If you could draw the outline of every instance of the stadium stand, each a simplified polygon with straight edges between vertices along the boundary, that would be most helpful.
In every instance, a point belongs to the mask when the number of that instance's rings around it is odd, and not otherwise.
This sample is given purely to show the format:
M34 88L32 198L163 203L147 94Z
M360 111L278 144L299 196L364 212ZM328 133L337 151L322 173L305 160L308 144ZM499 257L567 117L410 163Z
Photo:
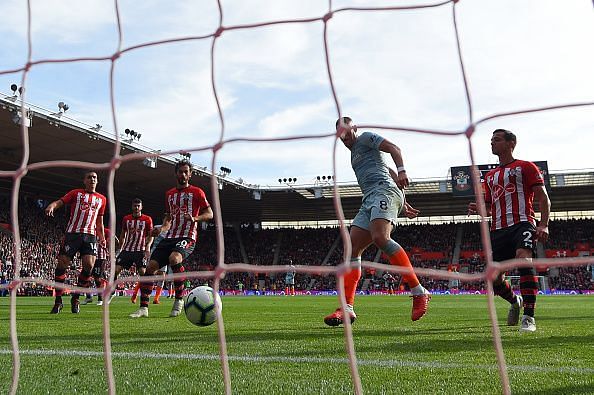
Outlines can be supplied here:
M342 245L338 228L334 227L318 228L285 228L263 229L247 226L224 227L225 250L224 263L247 262L261 266L294 263L302 265L336 265L342 258ZM395 230L395 238L409 251L415 267L474 273L483 272L485 263L480 242L479 224L475 222L459 223L398 225ZM54 218L44 216L43 207L46 202L29 195L23 195L19 202L19 215L23 262L21 272L21 277L36 277L51 280L66 219L64 212ZM594 254L593 244L594 220L590 219L553 220L550 225L552 238L539 253L547 257L581 256ZM228 290L236 290L240 282L244 291L253 290L279 292L283 290L284 274L268 274L264 268L260 274L227 273L221 288ZM582 267L552 268L546 274L550 291L561 290L594 290L594 282L587 266ZM5 283L14 277L12 264L14 260L13 241L9 218L9 196L0 195L0 264L0 281ZM213 226L200 231L199 246L187 260L187 270L212 270L217 263L216 234ZM296 289L301 291L330 290L336 286L334 277L296 273ZM434 291L484 291L483 283L460 283L423 277L423 282ZM383 271L367 270L359 286L362 292L385 292ZM51 290L40 288L33 283L29 283L20 290L21 295L51 295ZM375 247L370 248L363 258L368 261L388 263ZM71 282L76 278L77 260L68 275ZM396 273L397 290L405 291ZM195 279L196 286L205 280ZM513 270L509 275L518 275ZM132 285L124 284L121 289Z

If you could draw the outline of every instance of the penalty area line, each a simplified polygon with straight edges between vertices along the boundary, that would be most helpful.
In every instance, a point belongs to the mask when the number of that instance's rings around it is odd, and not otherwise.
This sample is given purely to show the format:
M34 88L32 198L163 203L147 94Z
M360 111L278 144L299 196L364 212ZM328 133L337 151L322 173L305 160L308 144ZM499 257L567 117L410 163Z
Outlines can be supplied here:
M358 366L368 366L398 368L435 369L498 370L497 365L477 364L468 364L436 362L389 360L372 360L358 359ZM339 364L348 364L348 358L289 357L271 356L238 356L228 355L229 361L252 363L269 363L280 362L285 363L326 364L330 363ZM158 359L181 360L219 360L221 356L212 354L183 354L136 352L112 352L112 359ZM507 365L508 371L515 371L551 373L594 374L594 368L584 368L568 366L554 367L523 365ZM103 352L71 350L36 349L38 350L20 350L20 355L70 357L84 357L103 358ZM0 355L11 355L13 350L0 349Z

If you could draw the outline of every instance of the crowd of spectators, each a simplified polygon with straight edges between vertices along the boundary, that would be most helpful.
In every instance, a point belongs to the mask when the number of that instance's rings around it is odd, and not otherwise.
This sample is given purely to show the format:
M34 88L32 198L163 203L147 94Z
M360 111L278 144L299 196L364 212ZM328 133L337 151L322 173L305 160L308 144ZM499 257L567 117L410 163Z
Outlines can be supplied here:
M438 252L444 252L446 256L449 256L455 244L457 228L458 224L452 223L446 223L442 224L419 224L397 225L392 233L392 237L409 252L415 247L419 247L425 251Z
M217 234L213 227L208 229L199 231L197 245L191 255L186 259L185 266L195 270L212 268L217 265L218 259ZM223 262L229 264L243 262L240 246L235 229L231 227L223 227L223 233L224 251Z
M46 218L43 214L44 202L25 196L19 200L19 226L21 241L21 257L20 276L52 280L55 267L55 260L66 222L65 217L59 215L53 218ZM11 228L0 231L0 284L10 281L14 276L15 265L14 244L14 237ZM0 224L10 224L10 201L7 196L0 196ZM50 293L47 289L34 283L26 283L19 290L19 294L28 295L42 295ZM0 294L6 294L6 291L0 292Z
M594 274L588 270L591 267L578 266L580 267L568 267L560 268L547 278L549 278L549 287L554 290L572 290L581 291L589 289L594 290Z
M338 228L307 228L259 229L252 227L225 227L223 231L225 245L224 262L229 264L245 262L263 268L256 273L228 272L222 282L222 288L241 290L283 290L285 273L267 273L265 265L306 265L315 266L340 264L343 259L343 245ZM19 203L19 220L22 258L20 276L53 280L56 258L66 221L66 214L64 209L54 218L49 218L44 215L42 202L24 196ZM450 224L435 225L400 225L396 227L392 237L408 251L444 252L444 259L424 259L421 255L411 254L414 267L444 270L452 270L452 252L455 246L458 227L462 227L463 236L460 250L482 250L478 223ZM550 221L551 239L547 248L575 249L576 244L593 246L594 220L586 219L561 221ZM216 232L212 226L199 232L199 242L194 252L186 261L186 270L191 271L213 270L217 263L217 245ZM594 285L591 273L585 265L571 268L557 268L549 273L550 288L561 289L592 289ZM6 283L14 277L14 240L10 230L1 230L0 235L0 283ZM335 276L330 275L296 273L295 286L298 290L331 290L336 288ZM453 270L465 273L478 273L484 270L484 259L477 255L460 259ZM452 282L448 280L420 277L425 287L435 290L446 290L452 288ZM366 270L364 276L368 280L366 287L377 288L377 284L382 284L382 271ZM377 261L388 264L384 257L373 244L363 255L363 261ZM0 223L9 224L9 199L0 195ZM22 294L45 294L51 291L32 283L22 286ZM466 290L484 290L484 283L458 283L455 288ZM78 263L75 259L66 283L74 281ZM394 273L397 286L402 289L400 277ZM192 284L205 283L204 279L193 279ZM123 272L122 276L134 273ZM358 285L363 288L364 280Z
M551 236L547 244L547 248L552 249L560 249L575 250L578 244L585 245L590 245L590 247L594 247L594 220L588 219L570 219L566 220L560 220L550 221L549 228Z
M462 239L460 247L462 251L477 251L482 250L482 241L480 231L480 224L476 222L467 222L461 224L462 228Z

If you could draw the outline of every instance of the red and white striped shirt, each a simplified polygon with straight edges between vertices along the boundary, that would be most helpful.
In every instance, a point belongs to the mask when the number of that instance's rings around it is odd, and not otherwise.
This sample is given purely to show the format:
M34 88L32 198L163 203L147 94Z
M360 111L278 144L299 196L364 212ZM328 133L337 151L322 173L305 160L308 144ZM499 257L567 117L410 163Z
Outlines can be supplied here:
M536 220L533 205L534 193L532 189L535 186L544 185L544 180L542 175L537 166L531 162L519 160L515 160L504 166L500 166L488 172L485 178L486 185L485 192L485 199L487 204L491 203L491 213L492 217L491 230L495 230L509 227L522 222L529 222L536 226Z
M197 242L198 223L187 219L184 217L186 213L196 218L201 210L210 206L206 198L204 191L200 188L191 185L182 189L173 188L166 192L166 211L171 217L171 226L164 238L183 238L181 237L191 238Z
M125 237L125 242L121 250L132 252L145 251L146 247L146 240L153 228L153 222L150 216L143 214L139 217L135 217L131 214L127 214L122 221L122 229L126 232Z
M96 234L96 223L98 216L103 216L105 212L105 208L107 203L106 197L101 194L96 192L92 193L87 192L83 189L74 189L61 198L65 205L71 205L70 218L66 229L66 233L84 233L94 235Z

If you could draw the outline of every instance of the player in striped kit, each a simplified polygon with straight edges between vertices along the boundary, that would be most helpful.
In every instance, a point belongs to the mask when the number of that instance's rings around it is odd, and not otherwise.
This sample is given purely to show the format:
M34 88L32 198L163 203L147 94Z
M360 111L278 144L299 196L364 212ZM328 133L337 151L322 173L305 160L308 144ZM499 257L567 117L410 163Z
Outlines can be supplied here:
M55 273L55 283L64 283L67 270L70 266L73 258L77 252L81 255L82 269L78 277L77 284L82 287L90 287L91 272L96 260L97 250L97 244L105 245L103 218L107 202L105 196L96 192L98 177L95 171L87 171L83 177L84 189L73 189L61 198L49 204L45 210L46 215L54 216L54 211L66 205L70 205L70 217L59 253ZM62 297L63 289L55 289L55 303L50 314L59 314L63 307ZM79 293L73 293L71 299L71 312L76 314L80 313L79 298Z
M102 293L98 290L103 287L105 279L105 267L107 267L110 256L108 247L110 234L110 228L104 227L105 245L98 245L98 250L96 260L92 270L92 274L94 285L97 290L98 301L97 304L99 306L103 305ZM84 305L92 303L92 293L87 293L85 299L79 304ZM116 236L115 240L117 245L118 241Z
M150 253L152 254L158 245L165 237L168 231L161 231L162 224L155 227L153 233L152 233L155 237ZM165 286L165 280L157 282L153 304L160 304L160 298L163 290ZM165 276L169 272L170 274L174 273L169 269L169 265L161 268L155 272L155 275L161 275ZM168 290L169 290L168 298L172 297L174 286L173 282L170 282Z
M165 214L161 231L167 231L163 239L156 247L152 254L144 276L150 276L168 264L174 273L181 273L183 269L182 263L194 250L197 239L199 222L207 221L213 218L213 212L202 189L189 184L192 174L192 164L186 160L181 160L175 165L176 187L167 191L165 197ZM143 282L141 286L141 297L140 308L129 316L133 318L148 317L149 298L153 288L153 282ZM181 313L183 306L182 298L184 287L182 278L174 280L175 288L175 301L170 316L175 317Z
M161 231L162 225L155 225L152 232L152 235L154 238L150 251L149 258L147 258L147 262L151 255L159 244L165 237L168 231L168 230ZM156 283L155 297L154 295L153 304L160 304L160 299L163 289L165 289L165 280ZM157 275L161 275L172 274L172 272L168 265L162 267L153 274ZM140 282L137 282L135 287L134 292L132 299L131 298L132 303L136 303L137 290L140 290ZM174 286L172 281L168 288L169 295L166 297L173 298L173 294ZM146 263L143 270L146 269Z
M123 269L129 269L134 265L139 275L143 275L150 255L151 245L153 241L152 231L153 229L153 222L151 217L142 213L142 200L136 197L132 202L132 213L123 217L122 221L120 238L121 242L121 250L116 259L115 279ZM138 282L135 287L131 301L135 304L137 291L141 288Z
M548 227L550 208L550 201L544 183L543 177L536 165L531 162L514 159L513 153L517 140L515 134L505 129L497 129L493 133L491 140L492 153L499 157L499 166L489 171L485 177L485 203L487 207L487 215L492 215L490 234L494 261L502 261L516 258L531 261L535 253L537 241L546 242L549 235ZM520 331L534 332L536 328L534 313L538 285L534 267L519 268L521 296L514 295L509 282L505 280L505 273L501 273L493 284L495 294L500 296L511 304L508 314L507 324L511 326L518 325L522 306L524 311L521 322ZM539 204L541 219L537 224L533 204L535 197ZM477 204L471 201L468 208L469 215L477 213Z

